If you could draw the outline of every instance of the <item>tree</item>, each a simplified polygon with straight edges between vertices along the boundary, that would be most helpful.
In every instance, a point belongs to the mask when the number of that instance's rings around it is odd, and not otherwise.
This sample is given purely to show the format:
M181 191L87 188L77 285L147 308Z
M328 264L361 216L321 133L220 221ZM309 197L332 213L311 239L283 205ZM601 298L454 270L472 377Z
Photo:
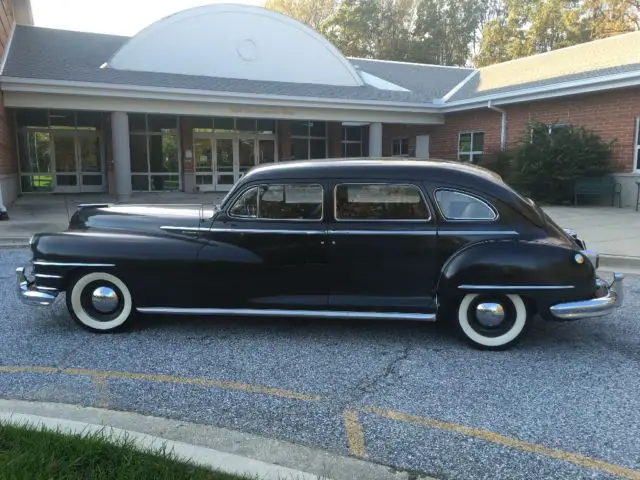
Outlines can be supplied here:
M486 3L476 0L419 0L416 13L416 25L414 31L414 55L415 61L444 65L454 65L461 66L467 64L471 55L471 49L476 39L476 32L485 15Z
M599 0L584 0L582 6L582 19L581 19L589 39L598 39L607 37L618 34L636 30L640 27L640 17L639 13L640 1L634 0L612 0L605 2Z
M530 123L520 143L509 153L512 159L510 163L512 170L507 181L525 195L535 199L551 203L571 203L573 195L573 185L578 178L587 177L601 177L612 172L612 146L614 142L606 142L594 133L578 126L568 125L550 131L549 126L544 123L534 121Z
M323 25L326 21L334 12L339 4L338 0L266 0L263 7L282 13L310 26L317 31L321 31Z

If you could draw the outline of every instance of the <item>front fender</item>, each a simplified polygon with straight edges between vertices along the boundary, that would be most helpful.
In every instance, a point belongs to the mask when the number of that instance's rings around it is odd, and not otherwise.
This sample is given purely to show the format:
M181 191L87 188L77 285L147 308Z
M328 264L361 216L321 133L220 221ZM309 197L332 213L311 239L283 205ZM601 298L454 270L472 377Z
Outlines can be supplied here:
M468 245L454 253L444 265L438 283L438 298L444 301L450 301L466 293L477 292L494 292L522 294L542 307L554 302L571 301L590 297L596 292L595 269L589 261L579 264L575 261L574 256L578 251L564 245L535 241L501 240L489 240Z

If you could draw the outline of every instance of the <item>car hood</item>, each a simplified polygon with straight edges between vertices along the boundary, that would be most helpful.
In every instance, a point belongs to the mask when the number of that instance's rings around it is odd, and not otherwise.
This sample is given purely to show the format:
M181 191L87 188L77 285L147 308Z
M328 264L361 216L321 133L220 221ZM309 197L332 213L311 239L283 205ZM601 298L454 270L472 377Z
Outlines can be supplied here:
M110 229L133 231L156 231L165 226L197 228L205 221L209 219L214 215L214 208L194 205L123 205L101 204L95 205L80 206L70 219L69 230Z

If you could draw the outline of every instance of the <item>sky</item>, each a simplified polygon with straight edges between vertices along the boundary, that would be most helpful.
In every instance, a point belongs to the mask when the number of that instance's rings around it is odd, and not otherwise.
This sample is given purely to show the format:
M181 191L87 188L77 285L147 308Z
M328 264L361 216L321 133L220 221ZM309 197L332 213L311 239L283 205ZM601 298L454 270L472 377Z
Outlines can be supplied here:
M237 3L258 5L262 4L263 0L31 0L34 22L36 26L110 34L132 36L153 22L176 12L198 6L215 3Z

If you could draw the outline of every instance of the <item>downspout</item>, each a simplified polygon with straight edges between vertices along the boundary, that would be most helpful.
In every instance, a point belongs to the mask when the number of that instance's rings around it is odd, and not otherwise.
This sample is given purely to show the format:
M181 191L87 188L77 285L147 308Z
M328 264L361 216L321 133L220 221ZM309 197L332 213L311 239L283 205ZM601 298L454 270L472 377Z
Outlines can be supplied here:
M501 113L501 124L500 143L500 147L502 151L506 151L506 144L507 122L507 112L503 109L492 105L492 101L488 99L488 108L497 112Z

